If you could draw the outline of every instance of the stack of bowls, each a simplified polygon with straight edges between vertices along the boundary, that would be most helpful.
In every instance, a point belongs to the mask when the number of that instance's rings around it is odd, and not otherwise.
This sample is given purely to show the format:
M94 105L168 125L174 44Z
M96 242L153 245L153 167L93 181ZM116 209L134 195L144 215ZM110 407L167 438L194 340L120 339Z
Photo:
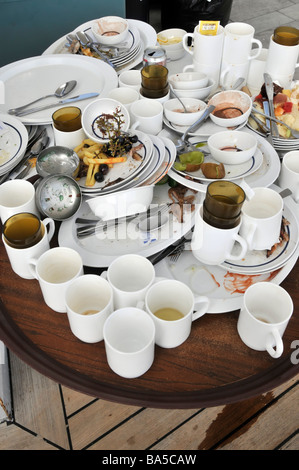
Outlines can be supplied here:
M215 82L211 79L205 74L200 72L181 72L169 76L169 82L175 90L176 95L182 98L194 98L198 99L203 100L209 96L213 87Z

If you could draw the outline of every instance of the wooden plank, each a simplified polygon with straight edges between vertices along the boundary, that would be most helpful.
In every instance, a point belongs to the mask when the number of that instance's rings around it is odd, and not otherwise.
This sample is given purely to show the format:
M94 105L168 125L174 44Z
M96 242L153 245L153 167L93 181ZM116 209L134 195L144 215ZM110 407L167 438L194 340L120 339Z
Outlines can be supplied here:
M50 441L60 446L64 449L69 449L69 444L67 431L59 388L58 384L39 373L21 361L12 352L10 355L11 360L12 378L12 391L14 407L14 417L16 422L24 427Z
M68 388L64 386L61 386L62 393L65 406L66 416L68 417L79 410L95 400L95 398L89 396L82 393Z
M274 400L278 396L290 387L296 383L296 377L288 382L278 387L273 391L252 399L237 403L219 407L207 408L162 440L158 444L153 446L152 449L159 450L204 450L211 449L227 436L238 428L243 426L245 422Z
M124 420L128 418L138 411L141 408L128 405L113 403L103 400L99 400L97 401L73 416L68 421L74 451L82 449L115 426L119 425ZM114 445L118 446L118 442Z
M21 450L57 450L57 448L53 446L48 443L40 436L36 436L22 429L15 425L7 425L7 423L2 423L0 426L0 450L10 450L14 451Z
M251 421L228 440L217 448L224 450L273 450L284 441L298 429L299 415L299 409L298 405L299 399L299 386L296 386L269 407L256 418Z
M160 439L174 428L181 424L196 412L196 410L161 410L149 408L145 409L132 419L101 439L88 449L93 450L113 450L117 448L117 450L144 450Z

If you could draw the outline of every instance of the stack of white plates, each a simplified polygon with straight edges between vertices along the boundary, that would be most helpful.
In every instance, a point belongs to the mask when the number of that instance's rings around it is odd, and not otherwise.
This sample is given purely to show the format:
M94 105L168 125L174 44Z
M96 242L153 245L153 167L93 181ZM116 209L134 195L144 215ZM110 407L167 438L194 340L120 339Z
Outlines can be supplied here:
M8 172L12 170L18 163L24 155L27 147L28 141L28 133L26 127L16 118L6 114L0 114L0 121L4 124L5 132L1 134L0 139L0 175L3 175Z
M126 162L116 163L109 171L102 182L97 182L91 187L86 187L86 177L82 177L78 182L82 193L89 197L96 196L147 184L152 184L156 183L167 174L173 164L176 157L176 149L174 144L170 139L149 135L138 131L134 131L138 138L138 142L132 147L142 144L142 148L137 152L141 156L141 160L136 160L132 157L128 156Z
M295 138L291 138L273 137L272 136L273 146L277 151L282 152L286 152L294 150L298 150L299 146L299 139ZM252 130L259 135L265 138L265 134L255 129L248 123L247 124L248 128Z

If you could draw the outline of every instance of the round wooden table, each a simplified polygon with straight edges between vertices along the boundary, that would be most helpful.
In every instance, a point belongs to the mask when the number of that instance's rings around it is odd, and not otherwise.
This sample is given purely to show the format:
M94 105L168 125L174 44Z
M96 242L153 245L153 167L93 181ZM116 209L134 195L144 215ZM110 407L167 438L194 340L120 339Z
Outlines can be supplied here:
M173 349L163 349L156 346L154 363L148 372L136 379L125 379L112 372L107 363L103 341L95 344L86 344L77 339L70 330L67 315L55 312L46 306L43 300L38 281L21 279L12 270L2 242L0 248L0 338L7 347L33 368L57 382L82 393L120 403L149 407L186 409L215 406L236 402L265 393L293 377L298 373L298 366L293 359L296 355L293 340L299 340L299 291L298 287L299 271L298 263L281 285L291 294L294 304L294 312L284 335L284 352L281 358L273 359L265 352L258 352L250 349L240 340L236 327L239 311L217 314L208 314L193 323L191 335L183 345ZM87 267L84 272L96 272Z

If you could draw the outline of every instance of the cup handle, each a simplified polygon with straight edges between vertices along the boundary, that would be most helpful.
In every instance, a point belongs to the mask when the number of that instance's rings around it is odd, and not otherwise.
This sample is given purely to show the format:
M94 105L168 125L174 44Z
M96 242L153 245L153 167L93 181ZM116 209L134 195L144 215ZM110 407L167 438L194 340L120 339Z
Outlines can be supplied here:
M130 126L130 130L134 130L139 127L140 123L141 122L137 121Z
M210 304L210 301L208 297L204 296L196 296L194 300L196 311L194 311L192 317L192 321L193 321L201 317L205 314L206 314ZM203 304L199 307L198 309L198 304Z
M28 261L28 269L34 277L36 279L37 279L36 268L37 263L38 259L33 258Z
M244 191L248 200L252 199L252 198L255 194L255 192L248 184L245 180L242 180L239 184Z
M43 220L43 223L45 226L47 230L47 226L49 226L47 237L48 237L48 241L50 242L54 234L55 230L55 224L54 220L50 218L47 218Z
M237 255L228 254L226 257L227 260L238 260L242 259L245 255L248 249L248 245L246 240L239 235L237 234L235 234L234 238L236 242L238 242L241 246L241 252Z
M249 59L250 62L253 59L257 58L260 54L262 49L262 45L261 41L257 40L258 39L253 38L251 42L253 43L251 44L257 44L258 46L257 51L255 55L250 55L248 59Z
M274 358L278 358L282 355L283 349L283 344L282 339L277 329L273 329L269 334L266 341L266 349L269 354ZM271 344L271 338L272 340L274 336L275 344L274 348Z
M104 271L99 275L102 277L106 280L107 280L107 271L108 270Z
M182 39L182 43L183 47L188 53L192 55L194 54L193 50L188 47L187 41L189 37L193 39L194 39L194 33L188 33L184 35Z
M253 249L253 242L255 231L256 233L257 225L253 223L249 225L248 233L247 231L245 238L247 243L248 248L251 250ZM244 235L244 233L241 234Z
M220 85L223 86L224 86L226 77L229 72L229 67L228 67L221 73L220 78Z
M194 65L192 64L190 64L188 65L183 68L183 72L185 72L189 70L194 70Z

